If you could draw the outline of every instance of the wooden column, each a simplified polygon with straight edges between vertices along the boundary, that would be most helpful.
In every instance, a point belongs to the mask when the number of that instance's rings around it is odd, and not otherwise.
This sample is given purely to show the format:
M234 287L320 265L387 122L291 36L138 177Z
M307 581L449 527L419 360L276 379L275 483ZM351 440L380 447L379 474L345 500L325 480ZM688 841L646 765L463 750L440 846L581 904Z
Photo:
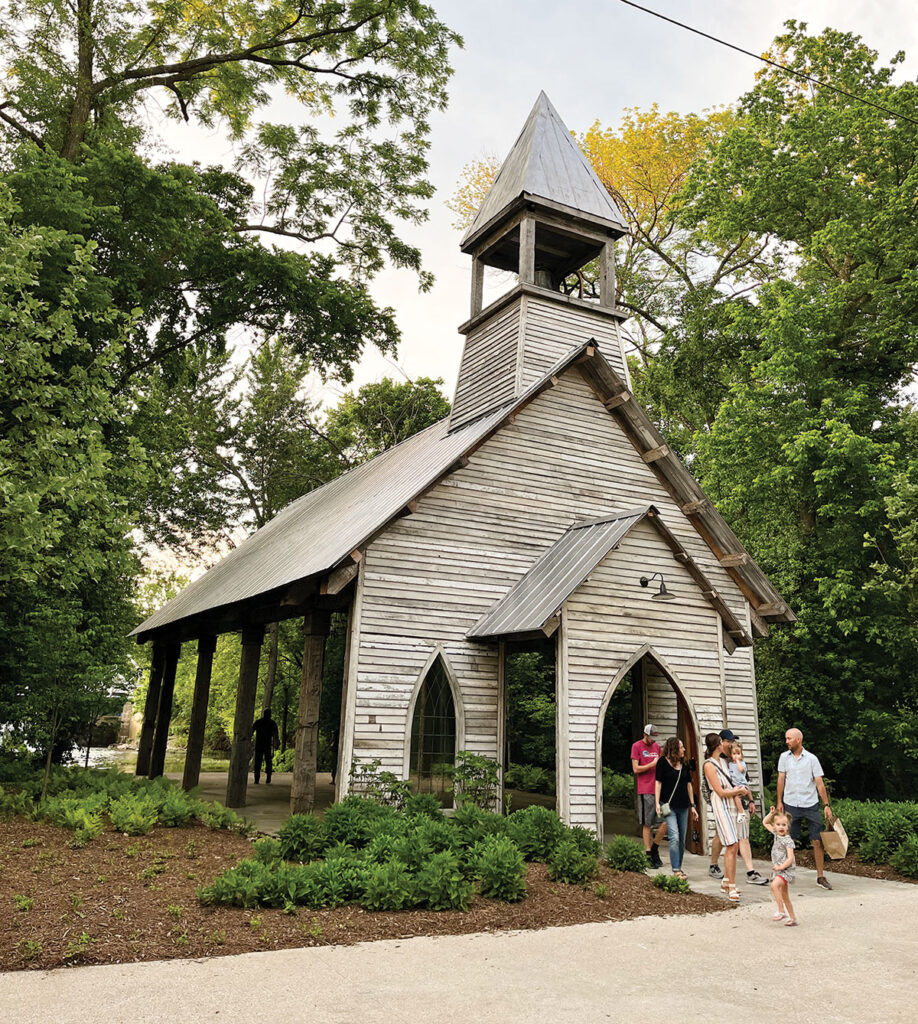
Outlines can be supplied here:
M182 644L173 642L166 645L162 682L160 690L155 730L150 761L149 778L156 778L163 774L171 717L176 671Z
M165 644L161 641L153 641L149 684L144 709L144 714L139 741L135 776L147 776L149 771L162 678L165 652Z
M318 741L318 725L322 686L322 680L325 640L329 630L329 613L324 611L312 611L304 618L304 649L296 737L294 768L291 792L291 813L310 813L314 808Z
M198 657L182 784L182 789L188 791L198 785L206 724L213 660L217 638L213 635L204 635L198 639Z
M600 256L599 267L600 307L613 307L615 303L615 293L616 283L613 245L611 240L604 243Z
M248 770L256 699L257 683L261 649L264 635L264 627L259 625L243 629L239 677L226 799L226 806L236 808L245 807Z
M469 314L473 317L480 313L483 305L483 289L484 265L480 259L476 255L472 261L471 309Z
M536 221L530 216L526 216L520 222L519 277L520 282L531 284L535 282L535 245Z

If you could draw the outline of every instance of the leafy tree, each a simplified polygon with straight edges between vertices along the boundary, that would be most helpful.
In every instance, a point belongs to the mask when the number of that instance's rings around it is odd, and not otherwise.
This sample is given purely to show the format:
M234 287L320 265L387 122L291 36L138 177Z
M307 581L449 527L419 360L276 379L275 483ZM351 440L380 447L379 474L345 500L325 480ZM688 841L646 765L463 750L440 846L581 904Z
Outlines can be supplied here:
M915 466L913 413L902 413L900 394L910 381L918 350L918 239L916 216L918 126L770 68L741 102L738 122L692 171L682 218L719 242L740 235L771 239L781 257L781 277L758 288L755 302L733 301L723 311L737 338L757 339L740 354L743 366L708 431L695 433L698 457L693 467L728 519L795 608L800 622L759 645L757 664L765 740L773 746L788 723L799 725L824 757L824 764L851 794L903 794L914 788L918 687L913 669L918 643L908 565L910 536L899 518L909 505ZM791 21L773 49L778 60L819 80L914 117L918 106L916 83L893 84L896 59L886 68L859 38L831 30L812 37Z
M131 323L111 310L95 310L91 292L94 252L90 244L68 252L61 232L45 228L22 228L15 221L18 211L8 189L0 185L0 320L4 325L0 371L0 584L5 598L0 605L0 721L16 729L19 739L46 753L69 748L73 733L88 720L87 705L103 697L127 668L126 633L134 616L126 586L137 569L129 541L130 517L123 493L139 478L130 462L114 467L104 433L120 413L120 404L108 389L113 359ZM109 348L102 356L95 352L79 325L89 318L95 332L109 337ZM60 263L56 292L42 280L43 269L52 262Z

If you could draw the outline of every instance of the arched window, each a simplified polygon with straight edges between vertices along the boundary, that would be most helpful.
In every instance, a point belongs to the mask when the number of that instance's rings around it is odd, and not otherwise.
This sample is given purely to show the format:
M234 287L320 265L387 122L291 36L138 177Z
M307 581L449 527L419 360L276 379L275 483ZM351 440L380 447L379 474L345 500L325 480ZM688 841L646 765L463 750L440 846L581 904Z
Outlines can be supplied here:
M415 704L412 724L409 766L411 780L417 792L435 792L442 796L448 780L442 766L455 764L456 745L456 720L455 705L448 677L442 659L438 656L431 666L421 685Z

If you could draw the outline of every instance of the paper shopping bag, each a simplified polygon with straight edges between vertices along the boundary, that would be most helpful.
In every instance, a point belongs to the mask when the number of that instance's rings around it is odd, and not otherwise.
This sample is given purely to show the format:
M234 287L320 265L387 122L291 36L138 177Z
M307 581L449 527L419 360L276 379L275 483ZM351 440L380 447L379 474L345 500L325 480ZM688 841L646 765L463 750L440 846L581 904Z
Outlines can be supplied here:
M840 860L846 856L848 848L848 837L842 823L838 818L834 818L829 829L820 833L820 837L825 854L831 859Z

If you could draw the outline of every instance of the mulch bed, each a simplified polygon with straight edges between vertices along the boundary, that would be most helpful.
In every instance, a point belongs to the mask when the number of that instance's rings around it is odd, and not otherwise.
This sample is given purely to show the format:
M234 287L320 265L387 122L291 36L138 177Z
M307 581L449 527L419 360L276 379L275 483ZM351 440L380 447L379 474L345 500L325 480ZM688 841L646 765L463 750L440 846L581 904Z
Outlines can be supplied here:
M602 866L595 882L583 887L554 883L541 864L528 865L529 896L516 905L475 897L468 911L369 912L352 905L329 910L300 909L294 917L279 910L202 907L195 891L228 867L251 854L251 844L244 837L199 826L183 829L158 829L139 839L107 831L80 850L66 846L73 834L48 824L16 819L0 826L0 969L8 970L229 955L247 952L324 945L346 945L373 940L521 929L625 919L648 915L702 914L728 909L722 900L701 894L677 895L654 889L648 876L614 872Z

